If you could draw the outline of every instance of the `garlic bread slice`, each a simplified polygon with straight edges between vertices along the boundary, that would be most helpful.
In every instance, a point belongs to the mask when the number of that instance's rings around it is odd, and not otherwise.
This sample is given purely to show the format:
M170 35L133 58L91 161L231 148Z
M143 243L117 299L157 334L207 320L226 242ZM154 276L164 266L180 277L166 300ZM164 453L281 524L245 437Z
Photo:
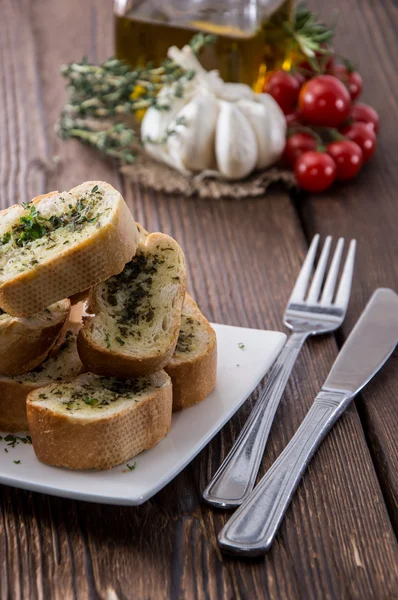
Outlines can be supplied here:
M30 371L43 362L57 341L66 322L70 311L70 301L65 299L50 306L40 313L30 317L22 318L12 317L0 310L0 375L16 375Z
M181 313L186 283L186 272L184 255L180 247L174 239L165 234L154 233L142 237L135 256L125 267L121 273L94 287L90 292L89 309L95 316L86 318L78 338L78 348L81 359L89 371L101 375L123 377L134 377L158 371L168 364L176 347L181 321Z
M27 405L28 422L34 450L38 459L47 464L74 469L109 469L130 459L144 450L152 447L164 437L170 428L172 411L172 387L170 378L163 370L154 374L133 379L120 380L113 378L107 378L88 373L81 375L69 383L56 383L29 394Z
M217 364L217 347L215 331L202 313L192 297L186 293L182 311L181 325L177 345L171 360L165 369L172 379L173 389L173 411L177 411L191 406L205 399L214 389L216 384Z
M16 205L0 212L0 307L12 316L26 317L38 313L53 303L82 291L121 271L134 254L138 241L138 232L133 218L120 193L106 182L85 182L69 192L53 192L37 197L28 204Z
M26 398L30 391L50 384L54 382L72 379L84 371L82 364L77 351L76 340L77 332L81 325L71 326L66 333L64 341L56 354L49 357L40 365L30 372L20 375L8 376L0 376L0 430L9 432L28 431L28 425L26 413Z

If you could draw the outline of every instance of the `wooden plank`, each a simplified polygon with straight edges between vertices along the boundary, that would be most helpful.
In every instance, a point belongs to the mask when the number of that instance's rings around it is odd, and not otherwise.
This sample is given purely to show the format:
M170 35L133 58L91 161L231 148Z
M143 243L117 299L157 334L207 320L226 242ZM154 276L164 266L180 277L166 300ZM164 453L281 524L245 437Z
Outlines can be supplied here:
M397 547L355 407L346 414L323 445L300 488L271 552L262 560L248 562L223 558L217 549L216 536L226 517L209 509L200 503L200 491L227 451L250 410L250 401L193 463L153 499L137 509L102 506L58 499L2 487L0 493L0 597L31 598L240 598L392 598L396 588ZM275 193L263 200L208 202L163 197L120 182L116 169L90 151L72 143L62 144L53 134L53 125L64 98L63 83L57 75L60 63L86 55L99 61L110 52L110 3L41 0L37 2L2 0L0 31L4 61L0 81L7 77L8 106L16 104L9 114L10 132L19 118L24 124L16 138L19 144L1 157L6 168L1 190L4 204L8 203L7 188L17 195L21 165L43 155L40 182L29 177L29 195L53 188L66 189L84 179L101 177L116 185L123 184L126 197L135 214L149 229L161 229L175 235L186 252L192 289L205 313L215 320L233 324L273 328L281 327L281 314L307 248L293 205L284 193ZM311 342L302 354L274 426L263 468L268 467L297 428L337 352L335 341L331 338ZM54 170L51 158L55 153L60 159L58 170ZM3 30L21 33L4 41ZM54 28L54 16L63 27ZM42 140L36 145L27 141Z
M396 63L396 33L398 25L398 14L389 1L373 2L358 1L349 3L339 0L334 3L333 8L339 10L336 44L338 51L348 56L358 66L364 80L363 101L375 107L380 114L381 126L377 151L371 162L365 167L357 180L351 184L337 187L322 198L308 198L297 204L309 238L316 232L358 239L358 249L353 292L348 315L341 332L341 341L346 338L353 326L358 313L362 310L373 291L378 287L390 287L398 291L398 239L396 232L398 214L397 203L398 173L396 166L396 137L394 128L390 126L392 116L398 113L398 82L395 75ZM367 387L356 402L370 447L371 452L395 528L398 533L398 427L396 401L398 393L397 362L398 355L393 358L376 380ZM319 1L311 3L318 8L326 20L331 18L330 2Z

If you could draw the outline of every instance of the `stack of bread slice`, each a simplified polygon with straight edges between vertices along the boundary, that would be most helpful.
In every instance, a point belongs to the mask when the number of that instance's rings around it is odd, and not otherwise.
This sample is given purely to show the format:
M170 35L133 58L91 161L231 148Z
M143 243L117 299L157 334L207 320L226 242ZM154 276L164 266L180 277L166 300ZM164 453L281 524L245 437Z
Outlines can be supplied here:
M135 222L121 195L109 184L99 181L85 183L67 192L55 192L36 198L29 204L15 205L0 214L0 430L12 432L29 429L36 457L48 464L75 469L107 469L122 463L159 442L169 430L173 410L183 409L205 399L215 386L217 357L215 332L186 291L186 268L183 251L174 239L162 233L149 233ZM86 299L83 320L73 324L69 317L71 305Z

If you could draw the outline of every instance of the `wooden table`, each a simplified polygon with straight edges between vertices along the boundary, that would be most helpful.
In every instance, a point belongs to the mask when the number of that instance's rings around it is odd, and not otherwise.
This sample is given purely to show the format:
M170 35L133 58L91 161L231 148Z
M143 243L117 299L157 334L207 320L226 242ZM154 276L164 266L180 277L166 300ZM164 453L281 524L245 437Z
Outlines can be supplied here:
M272 429L261 472L267 469L285 446L303 418L341 346L376 286L398 288L397 193L398 183L397 133L398 79L396 71L398 6L389 0L337 0L332 4L340 10L336 46L360 65L365 85L364 99L379 110L382 125L378 153L356 181L322 196L292 199L284 190L276 190L259 200L210 202L166 197L126 184L114 165L74 142L62 143L54 134L54 125L65 97L64 82L58 73L61 63L86 57L99 62L112 53L111 2L94 0L2 0L0 4L0 186L1 208L53 189L68 189L86 179L104 179L121 189L136 218L151 230L160 230L175 236L185 250L190 274L189 286L206 315L214 321L258 328L282 329L281 315L313 233L358 238L358 254L352 296L346 322L336 335L310 341L300 356ZM201 501L201 490L231 446L257 397L257 392L200 454L173 482L140 508L119 508L61 499L4 487L0 488L0 599L9 599L196 599L388 599L398 598L397 498L398 490L397 352L385 368L357 399L324 442L301 483L272 548L265 558L248 561L222 557L215 538L225 521L225 514L208 509ZM330 21L330 2L310 2Z

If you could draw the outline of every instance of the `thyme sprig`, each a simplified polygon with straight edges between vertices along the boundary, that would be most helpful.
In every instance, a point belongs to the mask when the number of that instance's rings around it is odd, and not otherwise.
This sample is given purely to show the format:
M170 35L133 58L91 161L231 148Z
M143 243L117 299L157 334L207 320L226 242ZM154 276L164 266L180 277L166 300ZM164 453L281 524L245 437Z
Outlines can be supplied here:
M59 136L63 139L73 138L78 139L83 143L91 146L103 153L111 157L123 160L128 163L134 162L135 158L134 147L140 145L140 140L134 130L122 123L116 123L109 126L103 130L94 130L90 126L71 118L64 112L56 126L56 130Z
M93 147L105 155L130 163L134 162L141 141L134 129L121 121L127 116L133 114L140 116L148 107L154 107L159 110L169 110L169 102L167 98L157 95L163 86L172 84L175 97L183 97L184 87L195 75L194 71L183 69L170 59L165 59L159 68L150 64L132 70L130 66L114 57L99 65L89 64L85 58L79 63L71 63L62 67L61 72L67 81L68 100L56 126L57 133L63 139L74 138ZM189 43L196 55L206 46L215 42L215 35L197 33ZM107 120L102 129L89 123L88 119L95 119L96 123L100 124ZM119 122L109 124L109 118Z
M144 67L138 67L132 70L130 66L114 57L99 65L89 64L85 58L79 63L72 63L61 67L61 74L67 79L69 98L64 110L69 116L104 118L132 114L152 106L163 110L169 108L163 99L158 97L158 93L163 85L180 82L182 87L176 86L177 93L180 88L183 93L183 85L194 77L193 70L184 70L173 61L169 59L164 60L160 67L153 67L152 63ZM190 46L197 55L203 47L214 42L216 36L199 33L192 38Z

